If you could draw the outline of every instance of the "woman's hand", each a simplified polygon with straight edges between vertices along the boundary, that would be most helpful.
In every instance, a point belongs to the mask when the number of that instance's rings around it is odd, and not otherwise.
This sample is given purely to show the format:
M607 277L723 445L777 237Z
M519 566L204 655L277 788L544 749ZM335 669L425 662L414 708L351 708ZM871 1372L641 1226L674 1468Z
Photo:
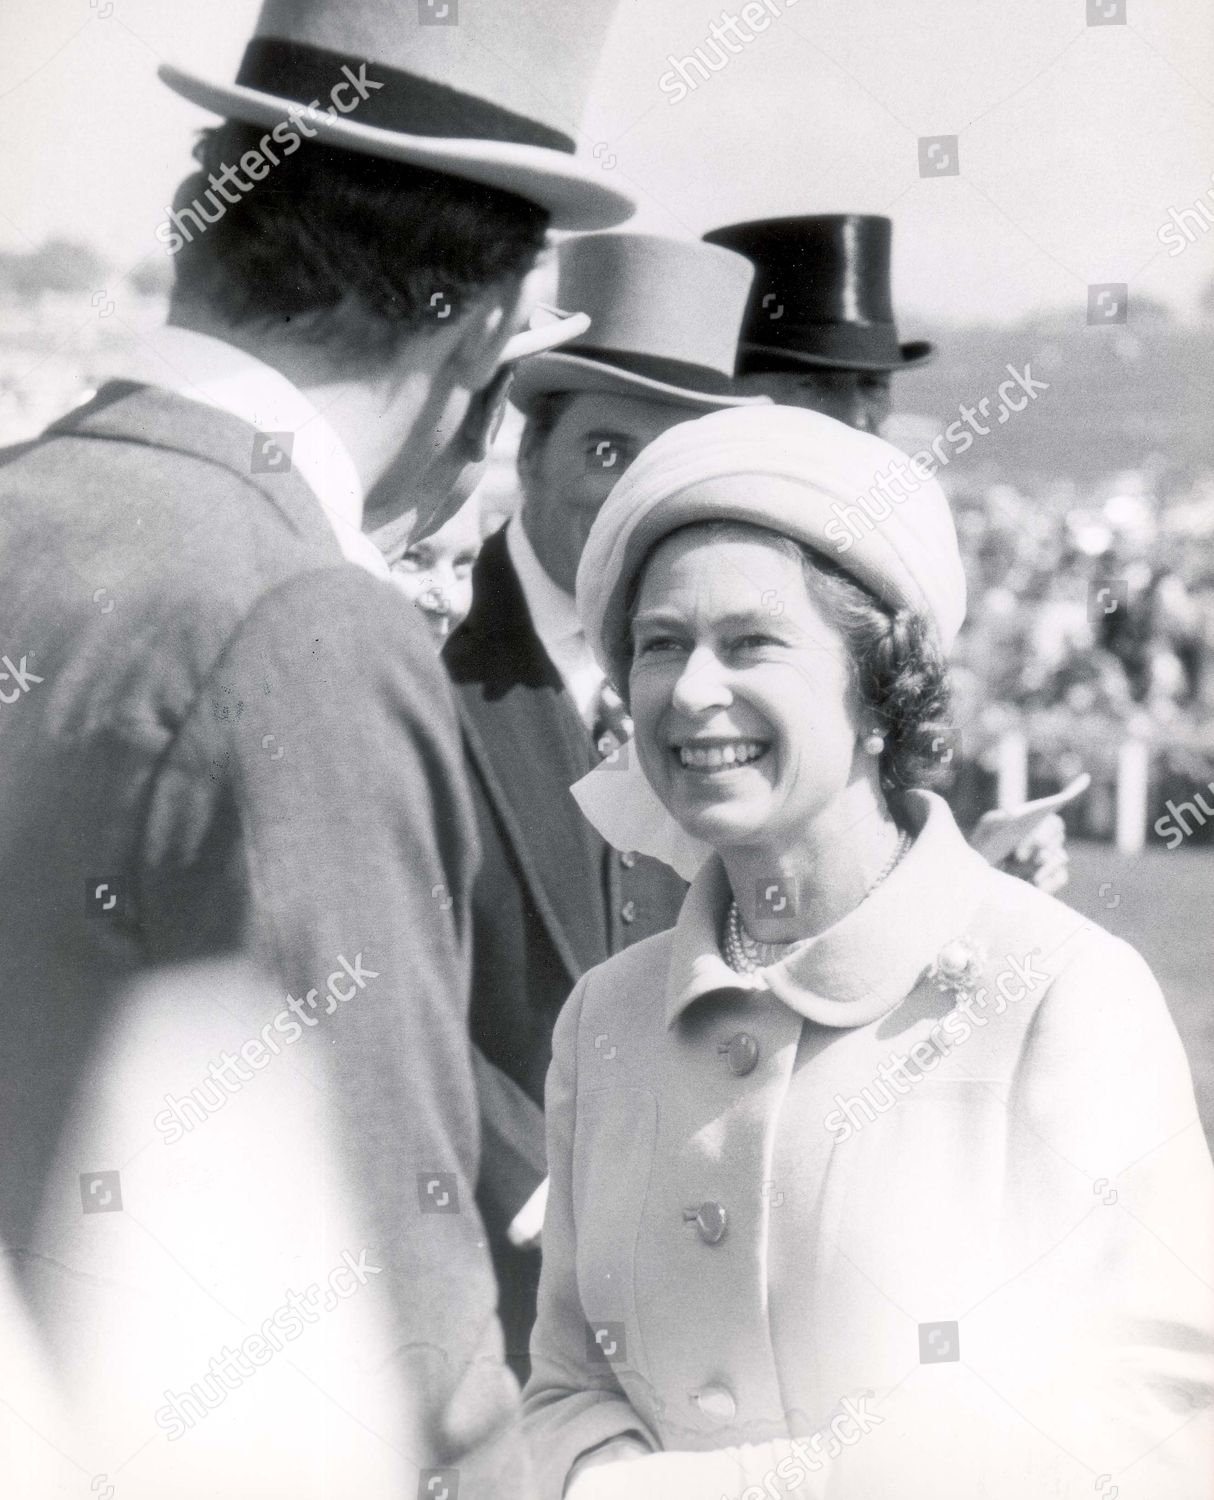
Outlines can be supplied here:
M764 1444L699 1452L646 1453L635 1443L636 1453L610 1456L614 1443L595 1451L575 1467L564 1500L721 1500L721 1496L740 1496L749 1488L768 1494L775 1492L790 1500L821 1500L821 1488L798 1461L792 1441L782 1440ZM603 1462L592 1467L601 1454Z
M590 1451L575 1462L564 1490L564 1500L607 1500L607 1497L627 1493L619 1484L619 1471L628 1466L631 1472L634 1462L652 1456L652 1450L638 1439L624 1434Z

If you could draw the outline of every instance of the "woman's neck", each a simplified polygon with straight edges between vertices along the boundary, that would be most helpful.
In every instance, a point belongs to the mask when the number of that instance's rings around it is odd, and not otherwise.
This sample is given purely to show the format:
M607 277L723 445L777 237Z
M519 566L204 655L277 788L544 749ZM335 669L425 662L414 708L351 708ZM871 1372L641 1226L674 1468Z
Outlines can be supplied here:
M856 781L808 825L784 842L721 849L721 857L748 933L763 943L781 943L816 936L856 908L883 874L897 849L900 832L882 794L865 781Z

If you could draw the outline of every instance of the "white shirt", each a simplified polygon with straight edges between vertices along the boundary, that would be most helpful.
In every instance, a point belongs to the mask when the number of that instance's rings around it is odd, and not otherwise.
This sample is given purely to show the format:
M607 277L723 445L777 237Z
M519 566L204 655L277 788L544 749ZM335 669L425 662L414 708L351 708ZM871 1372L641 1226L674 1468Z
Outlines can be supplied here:
M144 348L128 377L169 390L185 398L227 412L265 434L291 434L289 461L317 498L345 557L378 577L386 579L391 575L381 552L361 529L365 493L361 478L346 445L319 409L282 373L226 341L186 329L166 325L144 341Z
M519 579L534 629L588 729L592 729L605 674L596 661L577 615L574 598L551 579L538 559L522 524L516 514L506 525L507 551Z

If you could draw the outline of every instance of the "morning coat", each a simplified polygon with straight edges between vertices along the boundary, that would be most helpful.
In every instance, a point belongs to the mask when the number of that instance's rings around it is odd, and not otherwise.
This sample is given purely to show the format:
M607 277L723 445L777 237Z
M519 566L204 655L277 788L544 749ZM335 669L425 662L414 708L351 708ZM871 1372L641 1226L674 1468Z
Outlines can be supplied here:
M492 1271L473 1197L478 1168L477 1103L467 1040L468 910L476 844L451 691L421 621L393 588L345 561L316 498L294 471L257 472L255 431L235 417L155 388L118 382L0 461L0 649L21 675L0 708L0 988L4 996L0 1082L0 1230L21 1291L70 1354L73 1329L56 1328L72 1298L103 1295L100 1279L55 1258L40 1226L71 1208L98 1248L155 1221L156 1202L141 1201L140 1174L218 1137L276 1087L289 1062L275 1053L265 1073L171 1147L149 1109L136 1136L87 1148L75 1170L122 1167L123 1214L80 1220L81 1186L56 1155L74 1112L106 1088L99 1057L126 1028L131 990L185 962L249 959L267 979L270 1037L295 1065L306 1056L309 1107L293 1141L250 1137L239 1147L267 1199L295 1180L304 1201L347 1202L373 1267L353 1306L375 1338L362 1352L367 1376L408 1394L374 1460L402 1464L409 1484L425 1465L459 1465L465 1495L515 1495L526 1488L514 1421L518 1389L503 1364ZM352 1002L297 1022L285 1007L328 985ZM224 993L197 998L184 985L181 1021L224 1018ZM178 1241L183 1306L211 1282ZM287 1294L282 1285L234 1310L247 1318ZM250 1402L287 1368L282 1359L240 1395ZM132 1076L157 1099L170 1083L145 1067ZM197 1370L158 1370L161 1386L185 1387ZM114 1209L112 1184L101 1178L95 1204ZM182 1480L191 1470L188 1440L179 1448ZM238 1248L243 1226L236 1216L227 1238Z

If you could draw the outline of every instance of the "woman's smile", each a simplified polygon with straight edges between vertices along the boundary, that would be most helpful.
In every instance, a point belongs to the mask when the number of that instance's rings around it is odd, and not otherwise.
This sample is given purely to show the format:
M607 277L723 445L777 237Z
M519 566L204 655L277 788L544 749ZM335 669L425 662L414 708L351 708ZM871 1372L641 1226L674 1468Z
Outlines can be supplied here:
M800 553L760 530L737 526L722 534L699 526L680 531L662 541L646 564L632 623L633 655L629 680L638 754L653 788L685 831L717 848L796 843L821 812L844 796L852 780L857 736L852 708L851 671L846 644L810 597Z
M695 737L671 746L671 752L678 762L681 769L701 778L719 779L742 771L765 757L770 747L768 742L751 738Z

